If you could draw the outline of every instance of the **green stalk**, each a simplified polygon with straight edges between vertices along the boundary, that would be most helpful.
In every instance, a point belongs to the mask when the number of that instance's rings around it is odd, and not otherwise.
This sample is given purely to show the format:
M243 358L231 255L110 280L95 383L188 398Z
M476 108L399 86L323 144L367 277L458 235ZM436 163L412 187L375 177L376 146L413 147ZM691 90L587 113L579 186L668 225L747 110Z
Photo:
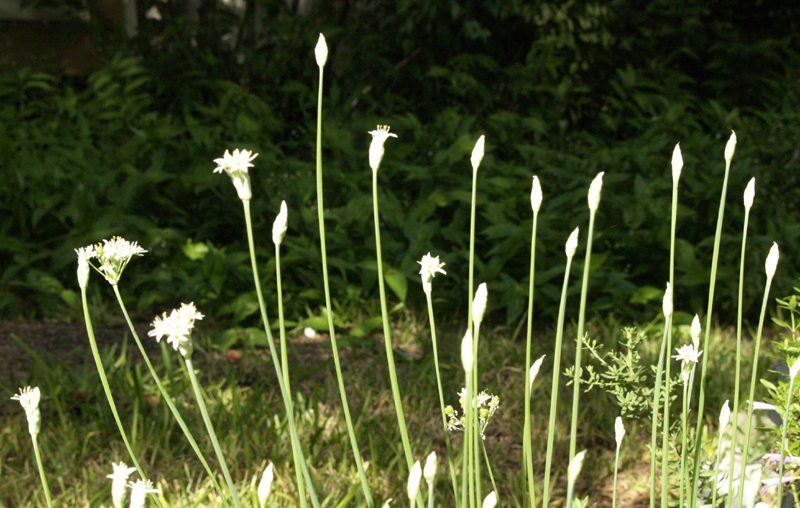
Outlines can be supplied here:
M744 473L744 467L746 463L749 451L752 416L754 401L754 394L757 378L758 364L760 345L768 298L773 276L768 273L766 285L763 298L753 357L753 363L749 395L749 401L744 443L742 457L742 471L739 489L738 500L738 506L742 506L744 491L744 487L746 476Z
M723 422L722 415L720 418L720 425L718 442L717 447L717 455L714 468L714 475L713 480L714 482L711 507L716 508L718 488L717 476L719 472L719 465L722 453L721 452L723 433L728 422ZM731 448L735 447L735 439L731 439ZM727 400L724 406L727 407Z
M365 473L359 448L355 434L346 393L339 357L338 347L333 319L333 309L331 301L327 261L324 216L322 172L322 151L321 147L323 71L323 66L319 66L320 70L318 92L316 151L316 171L317 205L324 288L328 325L331 343L333 360L337 376L337 381L344 414L348 430L348 434L362 489L368 508L373 508L374 503Z
M42 461L38 443L38 438L36 434L31 434L32 441L36 460L40 476L43 489L45 494L47 506L48 508L52 508L52 501L51 496Z
M114 418L129 455L137 471L142 479L148 478L141 467L132 449L125 431L123 427L115 404L110 389L104 367L101 360L97 346L91 318L88 310L88 306L85 287L81 289L83 311L92 354L98 371L103 388ZM159 508L163 507L155 495L151 494L151 497Z
M679 506L684 506L684 498L685 489L691 488L686 477L687 473L686 468L687 426L688 406L688 396L689 386L688 381L683 385L683 397L682 420L682 435L681 458L679 488Z
M783 417L781 445L781 452L778 479L778 490L777 505L781 507L783 496L783 488L782 490L783 482L783 475L786 450L786 436L789 418L792 397L793 397L794 384L795 376L790 376L790 384L785 411Z
M650 507L655 508L655 493L656 461L658 418L661 395L661 390L666 352L666 341L668 330L671 325L671 316L666 318L665 327L662 338L662 343L657 368L656 377L653 395L653 400L651 432L651 446L650 448L651 454ZM662 478L662 482L668 481L668 478Z
M750 208L750 206L745 206L745 215L744 220L740 261L737 315L737 335L736 356L735 390L733 400L733 407L732 414L737 416L739 410L740 388L742 326L743 304L743 292L744 276L745 254ZM726 506L731 506L733 491L733 479L735 460L735 443L737 442L738 426L738 418L734 417L731 422L732 428L731 436L733 445L731 446L729 484Z
M189 429L173 402L171 397L167 392L155 370L144 348L127 311L126 307L120 293L117 285L113 285L114 292L123 314L133 337L149 371L171 412L190 444L195 453L203 465L225 506L228 506L228 501L201 451Z
M200 385L196 377L191 358L187 355L185 358L185 363L197 403L201 413L205 426L221 468L224 477L230 491L235 508L241 508L235 486L233 482L215 432L209 416Z
M242 201L244 210L251 265L261 316L268 342L271 356L275 369L287 417L291 440L298 454L299 462L314 508L321 508L307 466L303 451L301 447L294 419L293 409L290 394L285 384L280 360L277 354L275 344L269 323L259 277L255 252L250 209L250 200L244 198Z
M288 362L288 348L285 329L283 305L280 257L280 242L275 244L276 274L278 306L279 327L281 350L281 358L284 381L287 390L291 393ZM305 508L307 504L305 492L305 486L302 477L301 469L299 465L300 459L296 449L292 440L292 452L298 489L298 495L300 499L301 508ZM292 402L292 415L294 414Z
M472 305L474 294L474 260L475 238L476 206L477 180L477 167L473 171L473 175L471 197L470 234L469 261L468 290L468 326L470 333L473 333Z
M432 302L431 292L426 291L426 295L431 332L434 361L442 420L447 450L448 460L448 464L453 490L456 508L460 507L460 500L458 494L457 482L454 459L450 440L444 401L443 391L439 367L437 337L436 332Z
M478 347L480 328L480 322L472 324L474 328L473 343L473 356L474 360L472 378L472 390L474 394L475 404L471 422L474 430L472 436L472 440L471 444L472 450L471 455L473 462L473 471L475 480L475 499L476 505L481 504L482 496L482 492L480 468L480 445L483 435L480 423L480 412L477 406L477 398L480 391L478 384L479 373L478 372Z
M572 259L574 255L574 250L571 256L568 252L560 303L557 326L551 398L548 431L548 438L546 454L546 461L544 478L543 497L543 508L548 508L549 504L549 490L554 440L556 414L560 374L560 365L566 302L567 298L568 281ZM577 229L572 233L577 234Z
M475 507L474 495L472 468L472 463L470 455L471 432L472 426L470 425L472 413L471 409L472 407L471 400L473 396L471 389L471 371L465 371L465 385L466 393L464 417L466 423L464 426L464 438L462 442L462 506L468 506L471 508Z
M731 159L726 157L726 164L722 191L720 201L713 251L708 302L703 350L707 353L702 357L700 388L694 448L694 465L692 494L690 498L690 506L695 506L700 465L700 456L702 433L702 424L704 420L705 388L708 358L708 349L711 327L715 287L721 235L725 206L725 202Z
M532 443L530 419L530 403L531 389L530 382L532 329L533 311L536 243L538 216L538 207L533 211L533 221L531 239L531 254L529 276L528 316L526 346L526 355L524 403L523 455L523 459L525 463L526 477L530 501L530 508L535 508L535 487L532 462Z
M487 465L487 469L494 492L497 493L497 488L496 483L494 478L489 460L488 454L485 445L483 438L480 441L483 452L484 459ZM499 498L498 501L499 504Z
M612 503L612 508L616 508L617 492L617 482L619 462L620 444L618 444L616 448L615 457L613 488Z
M573 395L570 434L569 459L570 463L576 454L576 439L578 416L578 409L580 394L581 360L582 344L584 336L586 299L587 299L593 233L596 210L590 209L590 214L586 253L585 257L580 302L579 318L578 323L573 381Z

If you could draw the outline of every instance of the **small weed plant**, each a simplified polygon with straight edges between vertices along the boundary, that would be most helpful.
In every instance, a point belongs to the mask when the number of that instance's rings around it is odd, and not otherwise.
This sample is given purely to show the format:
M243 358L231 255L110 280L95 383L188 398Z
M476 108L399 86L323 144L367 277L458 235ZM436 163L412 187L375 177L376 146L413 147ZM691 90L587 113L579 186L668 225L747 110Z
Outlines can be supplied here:
M175 404L176 397L161 380L129 316L123 289L124 271L130 262L148 253L136 242L117 237L77 249L78 275L88 339L107 402L128 455L124 461L108 463L111 506L141 508L149 504L160 507L185 506L167 478L154 478L152 462L137 456L131 443L132 430L123 424L119 394L112 391L106 371L110 361L99 353L87 298L92 271L109 283L143 360L169 411L164 416L175 420L214 488L206 497L213 507L294 506L320 508L330 506L451 506L457 508L508 506L550 507L554 502L555 485L566 472L566 508L589 506L589 498L577 495L576 484L589 451L577 451L582 392L596 388L607 391L616 403L619 416L607 423L616 438L613 504L616 508L617 471L627 420L640 420L650 428L650 506L750 506L759 499L745 472L751 456L752 420L759 353L770 288L780 255L775 243L766 258L763 300L753 351L745 429L736 429L740 395L741 307L738 315L735 388L732 411L727 400L720 411L718 435L710 436L703 426L709 373L709 340L728 177L737 141L733 133L724 150L725 176L719 208L704 326L695 314L687 342L676 345L673 292L679 182L684 160L677 144L672 157L671 252L661 314L654 322L663 323L656 364L648 365L642 350L644 331L625 327L620 349L603 352L603 346L585 330L596 211L600 207L604 173L600 172L588 187L588 225L583 243L578 226L566 240L564 273L553 352L532 362L532 347L538 219L543 198L542 183L533 175L531 194L532 221L525 367L506 394L494 395L482 387L481 328L491 295L492 281L480 281L475 290L475 227L482 162L488 141L480 135L471 154L472 182L468 286L468 320L462 328L459 406L445 405L452 396L443 390L434 312L433 287L436 277L448 275L434 247L419 261L422 288L426 297L434 364L430 375L436 379L441 426L446 438L446 458L413 448L396 366L394 341L385 286L389 282L382 257L378 175L387 147L402 140L385 125L375 128L366 159L371 170L376 259L385 354L402 457L399 467L407 474L407 489L390 499L377 499L372 490L379 479L372 477L350 413L348 382L342 369L329 283L323 198L322 124L323 72L327 59L326 41L321 35L315 53L319 74L316 158L317 203L325 310L340 399L352 456L339 459L355 465L352 481L360 487L341 499L332 499L324 480L315 474L313 450L298 432L304 400L292 391L281 281L281 243L289 231L290 212L283 201L272 230L275 257L278 337L276 341L261 284L257 242L263 237L252 230L250 170L258 164L257 154L243 148L224 152L213 172L227 173L242 204L255 293L286 421L283 438L291 449L294 488L289 494L272 488L277 467L270 462L248 489L235 481L218 435L225 428L215 424L193 361L195 323L205 317L191 302L154 318L148 335L178 351L190 396L200 414L216 460L207 459ZM524 482L517 492L502 495L486 443L486 430L511 397L523 397L524 421L521 442ZM798 370L797 297L780 301L791 314L791 323L777 322L790 330L777 352L791 366L788 387L770 385L775 401L785 402L779 454L775 460L781 466L775 483L780 501L783 482L795 478L785 473L784 464L794 471L798 422L788 416L798 403L791 398ZM530 404L541 384L535 381L544 366L552 372L547 439L543 471L535 471ZM47 477L47 456L42 456L37 440L41 429L40 388L25 387L14 397L24 408L47 506L54 506ZM566 313L572 265L581 243L585 245L578 317L572 366L563 370ZM563 375L572 389L568 460L564 464L556 461L556 420ZM734 436L743 433L742 445L723 447L723 432L731 422ZM744 191L745 218L749 216L755 192L753 179ZM741 281L743 277L747 223L745 219L742 241ZM446 484L441 495L434 496L436 480ZM581 365L584 350L588 361Z

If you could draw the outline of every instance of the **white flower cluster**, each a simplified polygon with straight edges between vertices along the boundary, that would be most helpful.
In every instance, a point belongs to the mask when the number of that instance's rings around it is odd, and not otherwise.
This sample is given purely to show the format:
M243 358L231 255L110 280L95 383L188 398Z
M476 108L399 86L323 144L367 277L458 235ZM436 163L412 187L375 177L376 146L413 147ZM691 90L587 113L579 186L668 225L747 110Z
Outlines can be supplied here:
M182 304L181 308L173 310L168 316L166 312L160 317L156 317L152 324L153 328L147 335L155 337L158 342L166 335L168 344L169 343L185 357L190 357L194 348L190 339L195 320L201 320L204 316L198 312L192 302L188 304Z
M19 401L26 413L29 429L29 433L34 437L38 435L40 429L41 417L39 407L40 395L40 391L38 387L33 388L25 387L24 389L20 388L20 393L11 397L11 399Z
M482 439L485 438L484 433L489 421L499 407L500 400L498 396L482 391L473 400L473 409L477 408L479 417L480 430ZM448 430L453 431L463 431L466 422L465 416L459 417L459 413L451 406L447 406L444 411L448 418ZM466 388L463 388L459 393L459 401L463 415L466 411Z
M447 274L442 268L446 264L439 261L439 256L433 257L429 252L418 262L421 266L420 272L424 291L428 294L432 289L432 280L437 273Z
M682 376L684 383L688 382L691 372L699 361L699 357L704 352L696 350L693 344L686 344L680 348L676 348L677 354L671 357L681 362Z
M129 467L123 462L117 463L112 463L113 473L106 477L112 479L112 500L114 508L122 508L124 500L125 490L127 486L127 480L130 474L136 471L137 468Z
M251 188L248 169L254 165L250 162L259 155L247 150L243 150L235 149L232 154L227 149L223 157L214 160L218 167L214 169L214 173L224 171L230 176L240 199L245 200L249 200L252 196Z
M130 242L119 237L114 237L110 240L104 240L100 243L82 248L76 249L79 261L78 276L81 287L85 287L88 276L88 267L91 259L98 259L100 266L95 268L103 275L110 284L114 285L118 283L123 271L132 257L136 255L140 256L147 252L135 242Z

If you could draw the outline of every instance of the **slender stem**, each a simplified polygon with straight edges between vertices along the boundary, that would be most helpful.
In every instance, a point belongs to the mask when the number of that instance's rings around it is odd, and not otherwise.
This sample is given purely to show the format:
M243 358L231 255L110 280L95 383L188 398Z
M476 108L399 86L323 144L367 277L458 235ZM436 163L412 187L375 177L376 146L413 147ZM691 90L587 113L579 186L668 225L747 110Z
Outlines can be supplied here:
M450 440L444 401L443 391L439 366L437 338L434 317L431 292L426 291L426 295L430 325L434 358L434 362L442 421L445 437L448 459L448 464L453 490L455 501L455 506L459 508L461 500L459 499L456 474L453 454Z
M191 382L196 400L202 416L206 429L211 441L221 469L226 482L230 491L235 508L241 508L235 486L233 482L215 432L209 416L200 385L196 377L192 362L190 358L186 356L185 361L187 372Z
M726 159L726 165L718 215L712 259L710 282L703 351L707 351L702 358L700 388L694 448L694 469L692 485L697 486L699 477L701 441L702 437L702 424L704 420L705 387L708 357L708 349L712 316L719 250L724 213L727 188L730 166L730 161ZM697 489L693 488L689 506L694 506L696 501Z
M719 474L719 467L720 459L722 454L721 451L723 436L724 427L719 428L719 435L717 447L717 455L714 468L713 487L712 500L711 507L716 508L718 490L719 488L719 483L717 479ZM735 447L735 440L731 439L731 447Z
M352 451L356 464L361 486L368 508L373 508L374 503L364 469L359 447L357 442L351 417L340 362L335 329L333 319L333 309L331 301L327 262L323 196L321 135L322 127L322 101L323 79L323 67L320 66L318 93L317 128L316 145L316 172L317 206L324 289L329 332L338 386Z
M746 206L745 213L740 260L739 284L738 295L737 330L736 360L735 389L733 400L733 407L732 414L738 416L740 395L742 326L743 304L743 295L745 252L750 208ZM738 434L738 418L734 417L731 422L732 427L731 438L729 484L726 506L731 506L733 491L733 479L735 460L735 451Z
M661 506L667 507L668 503L669 475L668 453L670 424L670 404L671 382L671 365L669 352L670 354L672 350L672 321L669 317L665 330L666 338L665 373L664 382L662 437L662 487ZM683 405L687 404L685 397ZM683 504L678 505L683 507Z
M253 276L262 320L277 378L287 417L291 440L294 445L299 457L299 462L314 508L321 508L310 476L302 448L298 437L290 394L284 382L281 364L276 351L276 347L271 330L261 287L256 260L249 200L242 200L245 217L247 235Z
M795 377L791 377L786 406L783 418L781 445L781 452L778 479L778 490L777 505L781 507L783 496L783 478L784 464L786 452L786 436L789 418L792 396L793 398L794 381Z
M538 218L538 211L534 211L531 239L531 252L529 278L528 319L527 326L524 401L524 409L523 450L523 459L525 463L526 477L530 502L530 508L536 508L535 497L535 487L532 460L532 444L530 414L531 408L530 404L531 390L530 382L532 329L533 315L536 237Z
M772 277L768 276L763 298L761 312L757 331L755 347L753 355L753 362L750 386L748 408L744 443L742 455L742 471L738 496L738 506L742 506L746 476L744 473L744 466L746 463L749 451L754 395L757 377L759 353L764 321Z
M189 429L179 412L156 372L136 331L120 293L117 284L113 288L118 302L133 337L149 371L171 412L190 444L195 453L203 465L225 506L228 506L228 501L215 477L216 476L212 471Z
M476 205L477 183L477 170L473 170L472 191L471 197L470 234L469 261L468 290L468 327L470 332L473 333L472 304L474 296L474 262L475 240Z
M578 323L573 381L573 393L570 435L569 456L568 463L570 463L576 454L576 438L578 418L578 410L580 394L581 364L581 359L582 345L584 338L585 316L585 311L588 288L593 232L596 211L590 209L590 215L586 254L585 258L580 303L579 319Z
M684 506L685 490L691 488L691 487L686 479L686 469L687 427L688 401L688 392L689 386L688 381L683 386L683 397L682 420L682 436L681 457L679 486L679 506Z
M568 256L566 265L559 309L556 338L553 373L549 420L545 470L543 492L543 508L548 508L549 498L549 490L552 460L555 432L555 425L560 375L560 365L566 302L569 275L572 260L572 256Z
M617 482L619 463L620 444L618 444L616 448L615 457L614 475L613 486L612 504L612 508L616 508L617 492Z
M486 449L484 440L482 438L480 442L483 452L484 459L487 465L487 471L488 471L491 483L496 496L497 496L497 488L489 460L488 454ZM498 505L499 503L499 497L498 499Z
M473 358L472 389L475 406L473 413L471 422L474 430L471 443L472 449L471 455L473 462L473 472L475 480L475 498L476 506L481 504L482 500L482 495L480 459L480 448L479 444L483 438L483 433L480 423L480 411L477 405L477 399L481 389L478 385L479 374L478 369L478 347L480 331L480 323L473 324L474 331L473 342Z
M280 243L275 244L276 275L278 306L279 327L281 350L281 359L284 381L287 390L291 392L288 363L288 347L287 343L284 319L280 257ZM300 459L296 449L294 441L292 441L292 452L298 489L298 495L300 500L301 508L305 508L307 504L305 492L305 486L302 477L302 473L299 464ZM292 414L294 413L292 402Z
M465 382L466 397L464 407L464 418L466 423L464 426L464 437L462 443L462 506L472 508L474 508L473 490L472 483L471 462L470 458L471 426L469 424L471 416L471 400L472 396L471 389L471 372L467 371Z
M392 393L405 456L409 469L413 466L413 455L410 446L395 367L392 342L392 336L388 318L383 272L380 233L380 224L378 202L377 171L372 171L374 223L375 230L378 277L385 346L387 356Z
M650 448L651 458L650 503L651 508L655 508L655 491L657 436L659 408L660 408L661 388L666 352L666 344L667 332L671 324L671 316L666 319L662 340L662 343L658 362L654 389L653 393L651 433L651 444ZM662 478L662 482L666 482L668 478Z
M45 495L48 508L52 508L52 501L51 496L42 461L38 443L38 438L36 434L31 434L35 456L36 461L40 476L42 485Z
M85 288L81 288L84 316L91 349L104 391L116 423L129 455L137 471L142 479L148 478L141 467L132 449L126 433L123 427L115 404L112 396L103 364L99 354L93 329L91 318L89 313ZM162 508L161 503L155 495L151 494L152 498L158 507Z

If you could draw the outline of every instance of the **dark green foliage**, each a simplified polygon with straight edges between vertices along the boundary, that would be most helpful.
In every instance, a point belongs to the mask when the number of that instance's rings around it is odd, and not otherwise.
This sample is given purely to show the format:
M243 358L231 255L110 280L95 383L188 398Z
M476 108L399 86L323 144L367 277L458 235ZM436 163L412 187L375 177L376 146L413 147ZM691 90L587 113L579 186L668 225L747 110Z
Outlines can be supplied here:
M264 280L275 278L270 227L282 198L289 204L289 230L282 251L287 308L296 316L321 306L314 180L314 148L317 76L312 50L319 32L325 32L331 52L326 68L323 134L328 252L335 300L371 295L377 290L366 132L385 122L400 136L389 141L380 175L384 261L408 280L408 304L421 304L416 261L429 250L447 263L448 276L436 279L435 296L452 312L464 312L466 295L471 149L479 134L486 134L487 152L478 176L477 281L488 281L495 319L512 323L522 316L526 296L531 218L529 199L531 176L539 175L545 196L539 227L535 313L540 318L554 315L564 263L563 247L570 230L587 224L586 190L598 171L606 171L602 202L598 212L589 303L594 312L640 313L660 302L667 275L672 147L680 140L686 164L681 179L675 307L691 313L705 309L712 239L724 169L722 152L731 128L740 138L732 167L717 289L722 322L735 307L742 208L740 195L751 175L758 179L750 226L745 308L758 301L763 285L763 260L773 239L789 254L800 233L793 212L800 202L796 132L800 129L800 95L796 19L762 5L742 13L733 2L690 2L677 11L674 2L618 0L602 7L590 2L456 1L336 2L302 16L278 0L250 3L245 18L207 1L196 15L158 1L162 22L144 19L149 3L141 2L139 38L110 48L108 62L85 80L13 70L0 76L0 312L8 316L57 311L76 305L73 249L116 234L138 241L151 253L131 265L122 282L123 293L136 294L139 310L150 312L191 300L205 313L230 315L234 321L255 320L241 209L228 178L211 172L224 149L247 148L259 153L253 173L255 227ZM775 290L798 271L785 262Z

